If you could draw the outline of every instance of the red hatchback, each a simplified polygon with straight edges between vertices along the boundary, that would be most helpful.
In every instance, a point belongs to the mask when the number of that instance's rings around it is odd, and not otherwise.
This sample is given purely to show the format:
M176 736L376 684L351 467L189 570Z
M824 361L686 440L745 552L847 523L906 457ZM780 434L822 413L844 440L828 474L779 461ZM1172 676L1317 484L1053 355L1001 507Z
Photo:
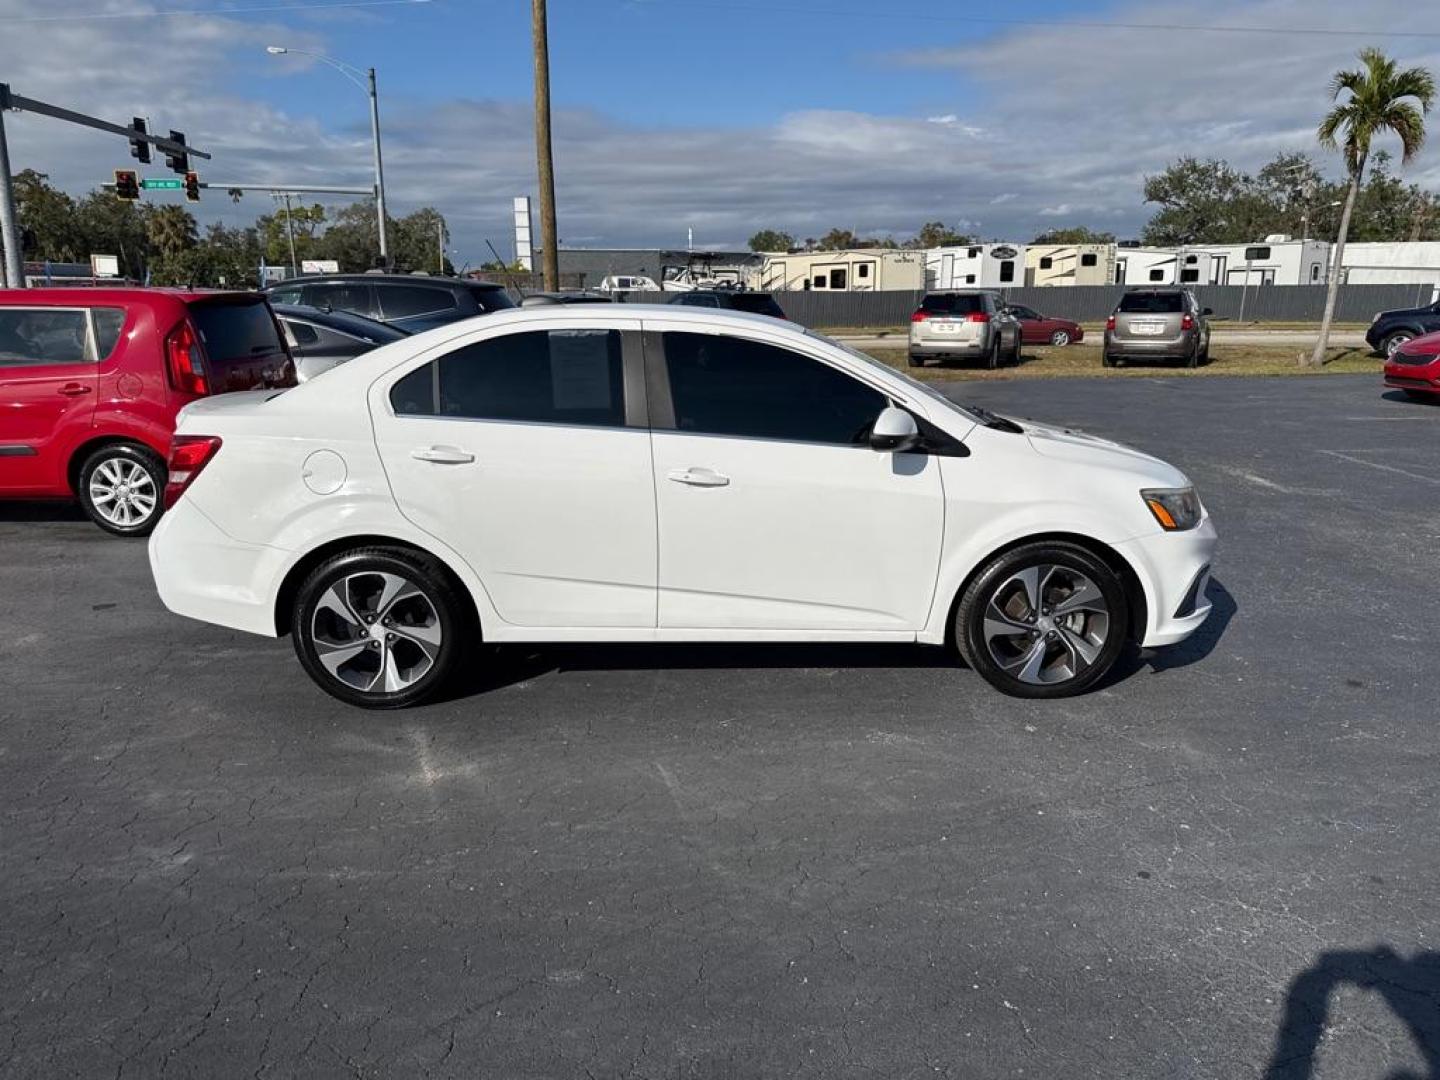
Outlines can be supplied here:
M1390 353L1384 365L1384 382L1386 386L1402 390L1413 399L1440 402L1440 332L1409 339Z
M199 293L177 289L0 289L0 498L77 497L87 514L101 527L117 535L138 536L150 532L162 512L168 450L178 410L196 398L220 392L295 385L294 365L266 299L255 293Z
M1080 324L1073 321L1045 316L1028 307L1012 304L1009 309L1020 320L1023 343L1029 345L1042 345L1065 346L1083 341L1084 332Z

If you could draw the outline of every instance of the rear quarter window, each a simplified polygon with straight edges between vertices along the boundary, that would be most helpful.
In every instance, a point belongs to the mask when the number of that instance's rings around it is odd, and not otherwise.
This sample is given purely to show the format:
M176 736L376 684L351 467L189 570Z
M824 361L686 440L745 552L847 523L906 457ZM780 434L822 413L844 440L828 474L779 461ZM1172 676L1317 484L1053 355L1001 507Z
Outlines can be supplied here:
M505 290L497 288L471 288L471 293L480 311L488 313L512 308L516 306Z

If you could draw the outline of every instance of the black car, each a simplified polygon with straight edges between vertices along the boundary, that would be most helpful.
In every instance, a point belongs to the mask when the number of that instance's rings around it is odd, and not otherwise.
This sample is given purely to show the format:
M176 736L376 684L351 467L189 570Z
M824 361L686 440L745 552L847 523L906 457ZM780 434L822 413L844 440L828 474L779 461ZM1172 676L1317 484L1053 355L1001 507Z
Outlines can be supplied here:
M297 379L302 382L372 349L410 336L408 331L371 319L339 311L330 311L299 305L272 303L272 308L281 324L295 362Z
M1416 337L1440 330L1440 302L1420 307L1382 312L1377 315L1366 333L1366 341L1373 351L1388 357L1401 345Z
M502 285L451 278L419 275L351 274L310 276L290 279L265 290L272 304L298 304L323 310L347 312L390 324L413 333L467 318L515 307Z
M717 289L683 292L667 303L677 305L724 309L769 316L780 319L789 319L770 293Z

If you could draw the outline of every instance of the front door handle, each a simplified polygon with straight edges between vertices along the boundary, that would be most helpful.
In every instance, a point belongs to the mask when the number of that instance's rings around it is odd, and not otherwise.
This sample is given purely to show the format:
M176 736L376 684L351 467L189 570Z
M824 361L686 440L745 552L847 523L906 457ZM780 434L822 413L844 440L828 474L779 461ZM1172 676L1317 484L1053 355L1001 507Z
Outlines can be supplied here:
M449 446L431 446L412 450L411 455L413 459L438 464L466 464L471 463L475 460L475 456L458 448Z
M76 383L69 383L58 389L58 393L71 397L78 396L92 392L92 388L87 385Z
M703 487L720 487L727 486L730 482L730 478L712 469L694 466L674 469L667 474L668 478L672 481L692 486Z

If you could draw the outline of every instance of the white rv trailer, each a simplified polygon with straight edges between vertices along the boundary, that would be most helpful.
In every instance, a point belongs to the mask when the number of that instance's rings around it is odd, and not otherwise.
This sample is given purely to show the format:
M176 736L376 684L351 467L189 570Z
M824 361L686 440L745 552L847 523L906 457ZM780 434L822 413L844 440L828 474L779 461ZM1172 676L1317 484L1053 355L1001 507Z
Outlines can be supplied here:
M1025 285L1039 287L1085 285L1111 285L1115 279L1116 244L1029 245L1025 255Z
M973 288L1004 288L1019 287L1025 284L1026 249L1024 245L990 243L964 246L952 246L933 248L925 251L925 287L934 290Z
M924 256L919 250L869 249L775 253L766 256L760 286L765 291L845 291L920 290L925 287Z
M1346 284L1425 284L1440 287L1440 242L1414 242L1348 243L1342 256Z
M1172 248L1126 247L1122 246L1116 250L1114 283L1130 286L1177 284L1177 267L1180 252Z
M1319 284L1326 282L1329 244L1318 240L1296 241L1285 235L1272 235L1261 241L1249 244L1197 245L1179 249L1180 284L1245 285L1249 286Z

